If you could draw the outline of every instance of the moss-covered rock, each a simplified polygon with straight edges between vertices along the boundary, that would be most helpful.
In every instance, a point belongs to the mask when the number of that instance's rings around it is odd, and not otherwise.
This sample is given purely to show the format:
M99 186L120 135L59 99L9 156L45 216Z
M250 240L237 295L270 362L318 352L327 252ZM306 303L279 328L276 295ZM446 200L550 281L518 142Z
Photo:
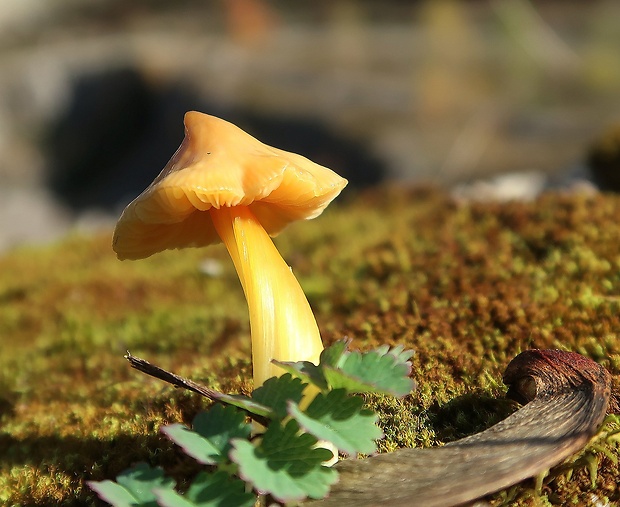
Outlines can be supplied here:
M387 452L400 446L434 446L482 430L508 414L515 406L504 401L501 375L509 360L526 348L561 348L586 354L608 368L618 382L620 370L620 196L545 195L533 203L457 204L442 192L386 189L331 208L317 220L292 226L275 241L297 275L315 311L325 342L349 336L355 348L368 349L383 343L404 345L415 350L413 374L419 389L403 400L369 397L368 404L380 410L386 437L380 447ZM84 505L98 502L83 481L111 478L137 460L161 465L181 483L198 468L157 432L162 424L179 421L187 423L206 403L194 395L174 389L131 370L122 357L126 350L179 374L228 392L248 392L251 388L249 331L246 304L232 265L223 247L162 253L144 261L118 262L111 250L109 234L92 239L74 237L46 248L16 250L0 259L0 505ZM592 491L589 474L580 469L568 481L563 474L543 487L543 499L566 504L596 495L618 500L618 467L605 456L599 466L597 486ZM206 257L224 266L220 276L211 277L199 268ZM516 493L531 492L532 481L519 486ZM532 505L539 500L523 498L519 502Z

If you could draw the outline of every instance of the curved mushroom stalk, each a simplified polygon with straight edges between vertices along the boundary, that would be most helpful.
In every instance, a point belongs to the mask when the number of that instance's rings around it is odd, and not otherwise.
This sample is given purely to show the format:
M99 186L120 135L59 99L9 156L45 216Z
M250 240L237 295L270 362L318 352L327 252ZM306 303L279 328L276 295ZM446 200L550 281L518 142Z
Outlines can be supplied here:
M323 347L315 320L304 294L289 267L280 256L270 238L283 230L290 222L318 217L348 182L329 169L300 156L264 144L232 124L216 117L192 111L185 114L186 135L180 147L151 185L126 207L114 231L113 247L120 259L140 259L167 249L205 246L223 241L231 256L241 281L249 307L255 387L259 386L268 378L283 373L270 360L318 362ZM304 403L311 401L314 390L309 386L304 393Z
M318 327L311 309L302 289L289 267L279 253L270 237L248 207L239 206L235 207L211 208L210 213L215 228L231 256L242 285L248 303L251 335L254 388L260 387L269 377L282 375L283 370L272 363L272 359L280 361L308 361L318 365L323 346ZM318 391L315 387L307 386L301 406L309 405ZM337 462L338 453L335 445L321 441L318 445L332 451L334 457L325 464L330 466Z
M272 359L283 361L309 361L317 364L323 347L318 328L309 304L297 280L266 232L249 208L242 206L210 209L213 224L231 256L242 285L248 303L251 329L254 388L263 384L266 379L282 374L284 370L270 363Z

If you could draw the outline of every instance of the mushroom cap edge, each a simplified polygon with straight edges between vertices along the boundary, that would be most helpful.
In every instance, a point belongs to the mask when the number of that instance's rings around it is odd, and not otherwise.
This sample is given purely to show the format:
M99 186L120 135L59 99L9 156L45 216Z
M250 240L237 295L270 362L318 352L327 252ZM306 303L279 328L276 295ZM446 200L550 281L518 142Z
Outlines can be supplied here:
M152 184L127 206L119 219L114 232L113 247L119 259L143 259L163 250L206 246L220 241L211 220L209 210L227 206L248 206L270 235L274 236L294 220L311 219L319 215L347 184L347 180L325 167L315 163L302 156L269 146L259 141L231 123L213 116L192 111L185 114L185 137L181 145Z

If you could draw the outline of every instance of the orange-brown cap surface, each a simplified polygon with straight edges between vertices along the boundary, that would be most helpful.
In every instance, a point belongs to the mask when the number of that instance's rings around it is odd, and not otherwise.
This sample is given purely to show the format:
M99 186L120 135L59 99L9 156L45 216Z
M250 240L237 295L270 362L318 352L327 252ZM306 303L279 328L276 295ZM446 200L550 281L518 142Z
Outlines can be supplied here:
M198 112L188 112L185 116L185 138L176 153L149 187L126 207L114 231L113 248L120 259L139 259L167 249L209 245L220 241L211 220L209 209L229 206L248 206L270 235L275 235L294 220L315 218L340 192L348 182L332 171L301 156L265 145L234 125L221 119Z

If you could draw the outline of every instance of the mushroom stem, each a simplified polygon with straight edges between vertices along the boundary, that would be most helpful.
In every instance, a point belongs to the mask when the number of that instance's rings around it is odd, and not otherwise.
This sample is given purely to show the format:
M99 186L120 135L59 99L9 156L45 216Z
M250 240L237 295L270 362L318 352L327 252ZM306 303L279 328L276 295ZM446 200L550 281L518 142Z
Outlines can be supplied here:
M210 213L217 232L225 245L232 259L241 282L248 303L252 344L253 375L255 388L263 384L266 379L282 374L283 370L271 363L272 359L283 361L309 361L317 364L323 347L316 321L304 293L291 270L279 253L271 239L249 208L245 206L211 208Z

